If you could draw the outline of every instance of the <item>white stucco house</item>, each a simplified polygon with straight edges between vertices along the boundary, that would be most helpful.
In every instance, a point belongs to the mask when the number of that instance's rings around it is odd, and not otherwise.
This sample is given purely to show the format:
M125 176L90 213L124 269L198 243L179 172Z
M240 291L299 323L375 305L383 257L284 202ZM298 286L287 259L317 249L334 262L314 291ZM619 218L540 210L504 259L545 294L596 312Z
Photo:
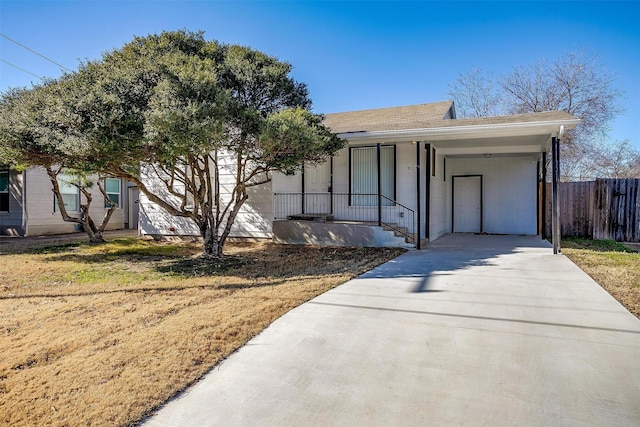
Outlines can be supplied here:
M70 233L79 231L78 224L63 221L52 191L52 186L46 171L40 167L32 167L20 172L0 165L0 235L29 236ZM108 178L103 182L110 198L119 204L108 224L108 229L137 228L138 219L137 208L137 189L122 179ZM80 205L84 197L75 186L66 185L62 181L60 186L68 213L72 216L80 217ZM91 188L92 202L90 213L97 222L101 220L106 210L103 197L98 188Z
M303 167L302 171L292 176L274 173L270 183L254 189L240 214L232 233L236 237L271 238L282 243L378 246L409 246L418 247L447 233L540 234L544 200L549 197L538 183L545 181L547 156L563 131L574 128L580 120L562 111L471 119L457 119L453 101L329 114L324 122L332 131L348 141L348 145L323 165ZM140 230L144 235L198 235L196 228L187 220L171 217L141 194L140 201Z

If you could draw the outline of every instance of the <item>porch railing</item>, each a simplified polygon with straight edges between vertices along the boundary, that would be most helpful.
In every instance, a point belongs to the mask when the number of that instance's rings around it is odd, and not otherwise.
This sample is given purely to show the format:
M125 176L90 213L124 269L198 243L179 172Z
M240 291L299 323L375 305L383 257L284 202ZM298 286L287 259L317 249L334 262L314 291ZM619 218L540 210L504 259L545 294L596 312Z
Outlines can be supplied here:
M417 240L416 235L417 228L415 211L400 203L383 195L369 194L327 193L274 193L274 219L313 219L367 223L386 227L405 237L409 241L415 244Z

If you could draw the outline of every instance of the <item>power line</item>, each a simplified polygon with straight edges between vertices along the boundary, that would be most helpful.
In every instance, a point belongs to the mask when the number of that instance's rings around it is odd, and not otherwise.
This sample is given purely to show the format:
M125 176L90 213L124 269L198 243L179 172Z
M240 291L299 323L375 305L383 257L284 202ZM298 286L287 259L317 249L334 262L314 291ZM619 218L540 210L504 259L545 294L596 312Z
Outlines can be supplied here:
M58 66L63 69L70 72L73 71L68 68L48 58L47 57L24 45L1 33L0 34L1 36L16 44L33 53Z
M44 80L44 78L33 73L20 67L9 62L3 59L0 59L0 61L5 63L18 69L24 72L34 76L42 80Z

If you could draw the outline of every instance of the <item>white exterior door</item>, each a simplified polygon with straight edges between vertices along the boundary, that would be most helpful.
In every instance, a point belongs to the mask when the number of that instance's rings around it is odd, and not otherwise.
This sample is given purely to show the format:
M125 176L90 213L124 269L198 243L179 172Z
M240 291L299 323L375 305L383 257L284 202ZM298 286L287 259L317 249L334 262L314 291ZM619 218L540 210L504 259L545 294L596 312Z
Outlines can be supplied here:
M139 189L136 187L128 187L128 217L129 229L138 229L139 223Z
M457 177L453 176L453 232L482 232L482 180L481 176L471 176Z
M305 196L305 213L310 214L326 214L331 213L330 202L330 162L326 162L318 165L305 165L304 172Z

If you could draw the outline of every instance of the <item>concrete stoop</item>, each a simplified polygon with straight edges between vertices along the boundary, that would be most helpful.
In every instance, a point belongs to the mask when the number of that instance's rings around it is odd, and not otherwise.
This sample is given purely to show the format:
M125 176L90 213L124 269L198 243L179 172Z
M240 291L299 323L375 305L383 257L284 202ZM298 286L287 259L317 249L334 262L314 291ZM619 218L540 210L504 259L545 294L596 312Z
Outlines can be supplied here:
M376 225L350 222L330 221L324 222L297 220L275 220L273 224L273 239L275 243L296 244L309 244L343 246L384 247L391 247L414 248L415 244L407 242L405 237L398 232L388 228L381 227Z
M412 238L407 237L411 235L408 228L400 226L396 224L390 224L382 226L383 230L387 231L391 231L395 237L402 239L405 243L409 245L408 247L415 247L415 245Z

